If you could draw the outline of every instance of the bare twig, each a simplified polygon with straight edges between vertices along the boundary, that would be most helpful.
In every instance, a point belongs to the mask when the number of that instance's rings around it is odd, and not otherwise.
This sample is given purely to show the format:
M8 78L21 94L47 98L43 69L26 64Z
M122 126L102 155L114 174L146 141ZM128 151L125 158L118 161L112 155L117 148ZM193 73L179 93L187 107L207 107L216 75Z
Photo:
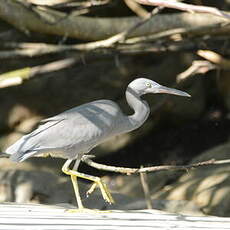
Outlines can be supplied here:
M32 4L43 5L52 6L58 4L68 4L66 3L71 2L71 0L45 0L47 1L41 0L27 0L28 2Z
M138 3L132 0L124 0L124 1L129 8L137 15L142 18L147 18L149 15L148 11L147 11Z
M123 40L128 33L123 33L102 41L91 42L82 44L70 45L65 45L61 44L55 45L56 44L38 43L27 43L5 42L1 42L0 46L4 48L9 48L15 50L8 50L0 51L0 58L28 57L34 57L44 55L69 51L77 51L79 52L92 51L105 54L106 53L120 52L129 54L134 53L155 52L159 52L170 51L164 45L156 44L147 44L147 42L151 42L160 39L169 37L176 34L187 35L195 36L196 35L208 34L209 32L222 27L219 23L215 25L204 26L193 28L179 28L165 31L146 36L142 36L133 38L129 38L124 41ZM122 40L123 45L118 43L115 47L113 44L120 41ZM145 48L150 47L149 51Z
M175 34L194 34L198 33L202 34L204 33L209 34L209 32L216 31L224 26L222 24L219 20L216 24L212 23L198 26L182 28L173 29L155 33L155 34L149 36L147 35L126 40L129 36L129 35L134 33L154 16L156 16L163 7L161 6L156 8L155 8L149 16L143 20L137 21L124 31L117 34L106 39L82 44L72 45L56 45L37 43L2 43L2 45L7 47L14 48L14 50L8 50L0 51L0 58L10 58L20 56L24 56L31 57L60 52L73 50L76 51L80 51L84 52L93 51L104 53L110 53L115 51L119 53L134 54L139 53L150 52L154 52L170 50L164 47L157 47L160 45L148 44L143 43L147 41L151 41L156 40L163 37L167 37L171 36ZM125 46L125 44L120 46L119 42L132 44L139 42L144 42L137 46ZM189 14L186 15L186 21L188 18ZM181 20L172 19L177 22ZM156 24L153 28L157 26L157 21Z
M168 51L174 52L184 50L199 49L195 42L187 40L189 41L176 42L172 41L166 43L168 44L150 43L125 44L118 43L115 47L113 45L106 47L102 44L101 48L97 42L95 44L95 49L93 49L93 43L86 45L82 44L76 45L56 45L41 43L1 43L0 46L2 45L5 47L16 48L13 50L8 50L0 51L0 59L8 58L23 57L35 57L43 55L47 55L67 51L76 51L75 56L78 57L84 54L100 57L113 56L116 54L124 54L133 55L147 53L160 53Z
M164 31L156 33L150 35L135 37L126 39L125 43L128 44L138 43L143 42L150 42L155 41L159 39L171 37L174 35L180 34L178 35L194 36L198 35L198 36L210 34L208 33L225 25L223 25L218 23L216 24L204 26L200 26L189 28L179 28L171 29Z
M184 11L193 12L203 13L207 13L218 16L222 17L229 20L230 18L230 14L229 14L218 9L213 7L201 6L195 5L179 2L172 0L134 0L137 2L141 4L148 5L156 6L160 6L170 8L172 8Z
M55 45L40 43L9 43L5 43L5 47L6 46L17 48L23 48L24 50L2 51L0 51L0 58L6 58L14 56L21 56L26 55L31 57L34 56L43 55L44 53L48 54L58 52L72 50L83 51L87 51L94 50L100 48L110 48L115 44L120 41L124 41L128 35L148 21L154 16L160 12L163 8L161 7L156 7L152 12L148 14L148 17L143 19L144 20L139 21L126 30L111 37L110 38L98 41L85 43L86 44L68 45Z
M219 68L227 70L230 70L230 60L223 57L219 54L213 51L209 50L198 50L197 53L198 55L215 64L218 65Z
M81 160L90 166L100 170L108 171L126 174L128 175L136 173L149 172L163 171L176 170L186 170L200 167L205 166L217 165L222 164L228 164L230 163L230 159L224 160L220 160L220 161L213 159L206 161L195 163L194 164L178 166L174 165L168 165L156 166L140 168L132 168L120 167L110 166L102 164L97 163L91 160L92 156L86 155L84 155Z
M78 61L80 60L76 58L67 58L62 60L61 60L50 63L43 65L32 67L28 67L12 71L2 74L0 74L0 88L3 88L22 84L25 81L31 79L40 74L45 73L56 71L66 68L71 66Z
M98 0L100 1L94 0L95 1L90 0L88 1L84 1L66 2L60 4L56 4L52 5L52 7L53 9L68 8L70 9L71 7L71 11L67 14L62 19L55 22L56 24L63 20L65 20L69 17L75 16L74 17L85 14L90 13L91 13L95 10L100 6L100 11L104 5L105 8L111 1L109 0Z
M152 203L151 198L150 191L148 183L147 174L145 172L141 172L143 173L140 173L140 178L144 194L147 208L150 209L154 208L152 207Z
M210 61L199 60L195 60L197 61L193 61L192 65L186 70L183 72L177 75L177 79L176 77L177 83L181 83L183 81L196 74L204 74L209 71L217 68L217 66L216 65L209 62Z
M81 9L84 8L88 8L96 6L101 6L106 5L110 3L110 0L102 0L96 1L98 0L91 1L93 0L85 1L72 1L59 3L55 0L52 5L50 3L50 7L51 6L55 8L72 8L72 7L76 8L76 7ZM46 0L45 2L46 2L48 1ZM44 5L45 3L42 4ZM39 3L38 5L40 5Z
M230 164L230 159L218 160L212 159L205 161L200 162L187 165L175 166L177 165L166 165L156 166L137 168L132 168L122 167L110 166L94 162L90 159L96 157L93 155L83 155L81 161L94 168L101 170L119 173L130 175L133 174L151 172L161 171L180 170L184 170L193 169L205 166L212 166L224 164ZM9 158L10 155L7 154L3 152L0 152L0 158Z

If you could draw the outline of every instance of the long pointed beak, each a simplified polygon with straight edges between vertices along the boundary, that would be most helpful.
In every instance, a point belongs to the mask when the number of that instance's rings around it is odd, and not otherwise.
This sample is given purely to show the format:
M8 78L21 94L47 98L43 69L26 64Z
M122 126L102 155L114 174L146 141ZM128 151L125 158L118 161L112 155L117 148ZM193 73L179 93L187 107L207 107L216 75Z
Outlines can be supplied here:
M158 86L160 87L156 89L155 93L160 93L171 94L181 96L190 97L192 96L187 93L183 91L172 88L167 87L163 86Z

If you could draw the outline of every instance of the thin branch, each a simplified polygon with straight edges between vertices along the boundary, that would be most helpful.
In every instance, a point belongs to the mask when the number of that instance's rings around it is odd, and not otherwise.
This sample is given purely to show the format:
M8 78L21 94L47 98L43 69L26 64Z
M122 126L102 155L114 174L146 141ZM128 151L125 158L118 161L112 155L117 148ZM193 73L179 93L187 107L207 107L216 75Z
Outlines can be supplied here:
M230 60L225 58L219 54L213 51L209 50L198 50L197 53L198 55L215 64L222 69L226 70L230 70Z
M186 80L190 77L194 76L196 74L204 74L211 70L216 69L217 67L217 66L208 61L202 60L195 60L197 61L193 61L191 66L186 70L183 72L179 74L178 74L176 79L177 83L181 83L181 82Z
M43 55L47 55L51 54L58 53L65 51L75 51L75 56L79 57L79 56L83 54L92 55L97 55L97 57L103 57L110 56L116 54L127 55L132 55L148 53L160 53L168 51L172 52L184 50L193 50L199 48L194 41L186 41L176 42L172 41L163 44L155 43L156 44L150 43L124 44L118 44L115 46L111 45L111 47L98 46L97 48L93 49L93 45L91 42L90 46L84 46L84 44L74 45L56 45L41 43L1 43L0 46L9 47L11 48L15 47L15 50L8 50L0 51L0 59L20 57L35 57ZM95 44L98 45L97 41Z
M179 2L172 0L134 0L137 2L141 4L155 6L160 6L170 8L172 8L184 11L202 13L207 13L218 16L222 17L229 20L230 18L230 14L222 11L218 9L213 7L201 6L195 5Z
M185 170L192 169L204 166L218 165L221 164L228 164L230 163L230 159L224 160L217 160L213 159L206 161L195 163L194 164L178 166L174 165L168 165L156 166L140 168L132 168L120 167L110 166L102 164L97 163L91 160L90 158L92 158L92 155L85 155L82 157L82 161L86 163L88 165L97 169L107 171L121 173L129 175L132 174L136 173L149 172L163 171L176 170Z
M71 0L45 0L47 1L41 0L27 0L29 3L39 5L43 5L52 6L58 4L68 4L66 3L71 2Z
M131 10L137 15L142 18L147 18L149 15L148 11L147 11L138 3L132 0L124 0L124 1L126 4L130 9Z
M94 51L103 53L120 52L130 54L162 51L167 49L163 47L157 48L158 45L150 44L140 44L139 46L124 46L124 44L120 46L119 42L130 44L139 42L153 41L162 38L171 36L175 34L186 34L195 35L210 34L214 31L222 30L227 25L223 25L223 20L222 22L218 21L217 23L213 24L214 23L209 24L205 23L205 25L201 24L199 27L196 23L194 27L182 27L175 29L167 29L166 31L158 32L148 36L148 35L127 39L129 37L130 33L134 33L154 16L156 16L156 27L158 18L156 14L158 14L162 7L156 7L149 16L149 17L142 20L138 21L122 32L103 40L81 44L73 45L57 45L38 43L1 43L1 46L5 47L14 48L12 51L8 50L0 51L0 58L10 58L20 56L32 57L61 52L66 51L84 51L82 52ZM179 21L172 18L176 16L171 16L171 22L172 21L178 22ZM189 14L185 17L188 18ZM138 47L138 49L134 48Z
M76 63L76 62L80 60L76 58L65 58L65 59L38 66L32 67L28 67L0 74L0 88L3 88L22 84L25 81L31 79L40 74L56 71L69 67Z
M0 59L8 58L21 57L33 57L52 54L57 53L69 51L86 52L92 51L103 54L110 54L115 52L119 53L121 52L124 54L154 52L161 52L170 51L170 48L167 49L165 45L155 44L151 43L151 45L145 42L152 42L163 38L167 38L177 34L194 36L198 35L207 34L212 31L221 27L221 24L213 24L215 25L204 26L193 28L179 28L165 31L153 34L154 35L136 37L134 38L129 38L122 42L122 44L118 43L115 47L113 44L122 40L127 36L127 32L119 34L114 37L101 41L91 42L82 44L70 45L56 44L38 43L33 43L1 42L0 47L7 49L14 49L12 50L4 50L0 51Z
M86 54L79 52L74 58L67 58L46 64L33 67L26 67L12 71L0 74L0 88L3 88L22 84L25 81L32 79L42 74L54 71L58 71L62 69L67 68L80 61L82 61L82 55L84 54L84 58L87 54L87 60L97 60L97 62L99 58L104 58L113 57L114 53L134 55L140 53L158 52L186 50L191 50L191 47L195 44L185 43L177 43L168 44L167 46L163 45L155 44L151 44L124 45L116 47L116 49L106 48L100 48ZM9 43L11 47L19 45L21 47L26 48L21 50L5 51L0 51L0 58L15 57L19 55L24 56L31 57L31 53L35 56L39 55L44 54L41 50L49 52L56 52L65 50L70 50L70 47L60 46L53 47L53 45L41 44L27 43ZM46 45L47 45L47 49L45 49ZM34 49L30 48L34 46ZM28 46L28 50L26 49Z
M109 4L112 1L110 0L106 0L94 1L96 0L92 1L93 0L85 1L74 1L74 2L72 1L60 3L56 3L58 2L55 0L52 5L50 3L50 6L52 6L52 8L80 8L80 9L93 7L97 6L101 6ZM46 0L44 4L42 5L45 5L47 1L48 0ZM38 5L40 5L39 3Z
M87 51L94 50L100 48L109 48L113 46L115 44L121 41L124 41L128 35L141 26L147 22L154 16L158 14L163 8L161 7L157 7L145 18L133 25L129 28L126 30L111 37L110 38L98 41L85 43L84 44L70 45L54 45L42 43L23 43L19 44L15 43L5 43L5 47L6 46L17 48L24 48L24 50L2 51L0 51L0 57L5 58L11 57L14 56L21 56L26 55L31 57L34 56L39 56L44 54L45 53L47 54L59 52L71 50L83 51Z
M147 174L145 172L141 172L143 173L140 173L140 178L144 194L147 208L150 209L154 208L152 206L151 196L148 182Z
M150 35L135 37L126 39L125 43L128 44L138 43L143 42L150 42L158 40L164 38L169 38L173 36L174 35L178 35L194 36L198 35L199 36L206 34L205 35L209 34L210 32L216 29L220 28L225 25L220 24L222 23L216 23L218 24L214 24L205 26L200 26L188 28L179 28L171 29L164 31L156 33Z
M70 45L53 45L41 43L33 44L35 43L26 43L18 44L18 47L19 48L27 48L27 50L21 51L22 50L5 51L1 51L0 54L1 57L8 57L13 54L14 56L20 55L18 56L25 54L30 56L41 55L45 53L49 53L65 51L69 50L88 51L100 48L106 48L111 47L117 42L125 40L126 37L135 30L147 22L154 16L158 14L162 9L162 7L157 7L150 13L149 13L148 17L143 19L135 24L131 26L126 30L111 37L110 38L98 41L85 43L84 44ZM8 43L8 46L15 47L17 46L17 44L15 43ZM5 45L7 46L7 42Z
M90 159L96 157L93 155L84 155L81 160L82 161L88 165L94 168L101 170L119 173L130 175L133 174L151 172L161 171L180 170L184 170L193 169L205 166L212 166L226 164L230 164L230 159L218 160L212 159L205 161L200 162L187 165L178 166L174 165L169 165L153 166L149 167L133 168L122 167L110 166L94 162ZM3 152L0 152L0 158L9 158L10 155Z

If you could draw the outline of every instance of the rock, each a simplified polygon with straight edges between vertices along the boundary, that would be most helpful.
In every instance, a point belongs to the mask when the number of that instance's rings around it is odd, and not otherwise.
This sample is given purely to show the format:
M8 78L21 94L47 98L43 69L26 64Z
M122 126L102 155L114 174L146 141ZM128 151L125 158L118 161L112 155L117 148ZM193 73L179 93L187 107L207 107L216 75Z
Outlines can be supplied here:
M35 157L19 163L17 162L12 162L10 159L6 158L0 158L0 169L3 170L7 171L8 170L15 170L34 171L42 171L51 173L59 175L62 173L61 170L62 165L64 164L64 160L63 159L53 158L49 158L51 157L45 158Z
M31 117L32 119L34 115L33 114L26 106L18 104L17 104L13 106L9 112L8 121L8 126L11 128L17 127L17 126L21 125L21 123L27 120L29 120L30 122ZM26 129L25 131L27 131ZM29 126L30 128L30 125Z
M198 169L190 170L182 175L176 182L170 185L166 186L153 195L154 199L181 200L187 200L192 201L196 204L201 207L204 212L209 215L224 216L230 216L230 199L229 195L230 191L230 164L222 164L220 165L206 166ZM224 144L209 150L200 155L200 156L193 159L192 163L197 162L213 159L220 160L229 159L230 147L230 143Z
M43 203L53 203L54 198L58 197L60 202L68 202L71 196L69 196L71 189L67 189L63 192L63 186L57 189L57 184L61 183L59 177L51 173L39 171L12 170L2 170L0 173L0 202L11 202L26 203L30 202Z

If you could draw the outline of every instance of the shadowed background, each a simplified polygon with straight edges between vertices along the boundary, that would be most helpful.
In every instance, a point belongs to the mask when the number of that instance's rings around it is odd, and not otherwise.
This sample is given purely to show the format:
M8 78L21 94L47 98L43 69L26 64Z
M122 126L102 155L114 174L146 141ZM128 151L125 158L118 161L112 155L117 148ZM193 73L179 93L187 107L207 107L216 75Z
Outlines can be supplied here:
M164 85L181 89L191 94L192 98L188 100L174 96L154 95L143 96L151 106L151 114L142 127L135 131L117 137L99 146L91 152L97 156L96 161L110 165L132 167L168 164L184 164L212 159L228 159L230 121L229 123L229 53L228 30L218 34L218 27L200 35L187 33L184 37L180 33L142 43L139 49L133 46L128 47L120 42L117 47L112 46L107 49L81 50L72 50L42 55L18 54L18 50L28 52L28 48L18 47L26 42L53 44L59 48L64 45L85 44L90 41L95 41L94 34L99 32L90 30L89 35L93 38L88 40L60 35L46 35L38 31L33 32L22 25L15 25L2 14L0 24L0 63L0 85L6 79L10 71L17 70L13 79L20 75L23 68L28 67L33 69L33 78L15 86L4 87L0 88L0 147L2 151L23 135L33 130L41 119L52 116L78 105L98 99L110 99L116 101L127 115L132 113L126 102L124 92L129 82L138 77L147 77ZM148 181L153 201L153 207L170 211L229 216L229 199L227 195L230 190L228 175L230 166L224 165L193 170L189 172L161 172L148 174ZM61 203L75 204L72 188L66 177L61 172L60 168L64 162L59 159L30 159L20 164L16 164L0 158L0 201L34 202L54 204ZM145 202L139 176L127 176L99 171L81 163L79 171L103 177L114 192L117 203L113 208L145 208ZM83 17L98 18L138 17L122 2L110 1L107 5L89 8L91 10ZM51 8L73 18L73 10L80 11L80 6L70 7L59 5L44 6L48 8L46 16L36 13L37 1L29 1L22 7L44 23L54 26L60 23L55 17L48 13ZM85 192L90 185L82 181L84 201L95 208L112 208L105 204L97 193L86 199ZM194 1L188 3L213 6L225 11L229 10L229 1ZM189 73L185 71L194 65L194 61L205 61L210 63L200 67ZM158 15L183 14L175 10L165 9ZM74 60L62 68L60 60L70 60ZM212 58L213 53L221 57L219 63ZM4 2L13 5L8 6L13 10L14 0ZM7 14L7 8L1 3L1 9ZM206 50L206 54L198 55L198 50ZM44 65L53 63L53 65L44 70ZM153 7L143 7L148 13ZM81 1L82 6L88 1ZM186 78L180 80L181 75ZM95 23L95 29L99 26ZM18 3L17 8L22 6Z

